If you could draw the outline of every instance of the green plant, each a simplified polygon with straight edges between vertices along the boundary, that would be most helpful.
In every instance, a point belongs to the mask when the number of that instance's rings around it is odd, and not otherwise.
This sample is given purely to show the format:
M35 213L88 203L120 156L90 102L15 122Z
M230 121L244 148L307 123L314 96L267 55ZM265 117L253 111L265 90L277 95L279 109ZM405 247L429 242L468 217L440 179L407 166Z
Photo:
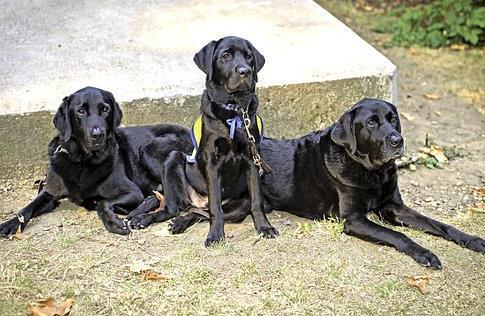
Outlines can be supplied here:
M412 7L406 7L402 6L390 11L388 17L387 16L373 31L391 33L391 38L388 44L390 46L401 46L408 47L412 45L425 46L434 48L456 44L462 44L477 45L482 44L485 40L485 7L479 5L479 1L467 0L455 1L457 0L436 0L428 4Z

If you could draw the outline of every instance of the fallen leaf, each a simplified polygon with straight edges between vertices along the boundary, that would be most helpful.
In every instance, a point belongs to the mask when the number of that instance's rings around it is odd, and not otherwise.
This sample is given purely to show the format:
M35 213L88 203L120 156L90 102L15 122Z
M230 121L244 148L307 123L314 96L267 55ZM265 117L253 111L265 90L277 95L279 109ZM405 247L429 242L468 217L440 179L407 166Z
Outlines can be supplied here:
M27 308L30 315L35 316L63 316L68 315L75 300L71 298L68 299L59 305L58 306L53 298L46 298L48 299L38 301L35 303L30 303Z
M447 163L448 159L444 153L444 149L440 147L435 145L431 145L430 147L423 147L419 148L420 152L426 154L435 158L440 163ZM422 155L423 154L419 155L423 158L427 158L422 156Z
M169 278L160 274L152 269L149 269L141 272L141 277L142 281L144 281L148 280L153 281L168 280Z
M409 286L413 286L418 288L421 292L421 293L426 294L429 292L427 288L428 284L430 283L431 277L429 276L408 276L407 279L407 283Z
M12 235L10 235L7 237L11 240L21 240L23 237L21 230L21 226L19 224L19 228L18 226L16 233Z
M485 202L481 202L474 204L470 206L469 205L468 211L472 213L485 213Z
M425 97L428 99L432 100L436 100L440 99L440 96L436 94L424 94L424 98Z
M405 119L409 121L412 121L416 118L415 117L409 114L404 112L400 112L401 116L405 118Z
M165 206L165 199L163 195L158 191L153 191L154 194L156 198L160 201L160 205L159 206L155 211L161 211Z
M476 197L481 198L485 198L485 187L478 187L473 189L473 195Z

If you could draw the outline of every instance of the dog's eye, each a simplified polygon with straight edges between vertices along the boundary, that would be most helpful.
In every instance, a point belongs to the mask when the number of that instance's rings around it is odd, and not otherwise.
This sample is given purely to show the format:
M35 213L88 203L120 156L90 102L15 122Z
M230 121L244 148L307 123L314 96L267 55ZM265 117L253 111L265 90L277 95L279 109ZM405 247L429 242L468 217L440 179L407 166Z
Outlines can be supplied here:
M77 111L78 114L83 115L86 113L84 108L80 107L82 108L78 108Z
M104 113L106 113L110 111L110 107L108 106L102 106L104 107L100 110Z
M231 57L232 56L228 53L224 53L222 56L223 59L225 60L229 60Z
M247 54L246 57L247 60L251 60L252 58L253 57L249 54Z
M396 117L392 117L391 120L391 124L396 125L398 123L398 119Z
M378 124L377 123L374 119L370 119L367 121L367 125L370 127L374 127Z

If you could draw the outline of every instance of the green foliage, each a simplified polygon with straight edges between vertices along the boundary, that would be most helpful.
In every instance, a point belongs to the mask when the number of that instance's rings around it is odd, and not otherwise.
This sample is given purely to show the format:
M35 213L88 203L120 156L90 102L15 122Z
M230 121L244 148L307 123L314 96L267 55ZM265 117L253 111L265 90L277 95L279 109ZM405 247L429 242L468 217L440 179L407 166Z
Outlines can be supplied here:
M373 31L391 33L390 46L401 46L408 47L412 45L425 46L434 48L456 44L462 44L477 45L482 44L485 40L485 8L473 3L473 0L436 0L428 4L412 7L406 7L402 6L390 11L389 16L376 26Z

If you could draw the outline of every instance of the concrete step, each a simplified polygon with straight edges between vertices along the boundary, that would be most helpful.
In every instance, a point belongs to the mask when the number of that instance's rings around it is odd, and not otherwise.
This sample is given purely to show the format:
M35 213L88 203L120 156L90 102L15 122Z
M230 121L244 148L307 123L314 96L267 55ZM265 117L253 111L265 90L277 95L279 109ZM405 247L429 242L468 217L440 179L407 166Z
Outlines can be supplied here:
M47 141L55 133L50 118L64 96L87 85L95 86L111 91L122 104L125 114L124 125L159 122L172 122L189 125L196 114L199 104L198 97L203 90L205 76L192 61L194 53L211 40L228 35L235 35L249 39L266 58L266 64L259 75L258 92L262 106L261 111L266 120L267 134L276 137L292 137L325 126L339 115L341 111L363 97L374 97L396 102L396 66L328 12L310 0L249 1L237 2L203 1L168 1L146 0L122 2L114 0L86 1L67 0L9 1L0 0L2 10L0 14L1 39L0 54L0 158L3 165L17 165L21 156L21 163L32 166L45 163Z

